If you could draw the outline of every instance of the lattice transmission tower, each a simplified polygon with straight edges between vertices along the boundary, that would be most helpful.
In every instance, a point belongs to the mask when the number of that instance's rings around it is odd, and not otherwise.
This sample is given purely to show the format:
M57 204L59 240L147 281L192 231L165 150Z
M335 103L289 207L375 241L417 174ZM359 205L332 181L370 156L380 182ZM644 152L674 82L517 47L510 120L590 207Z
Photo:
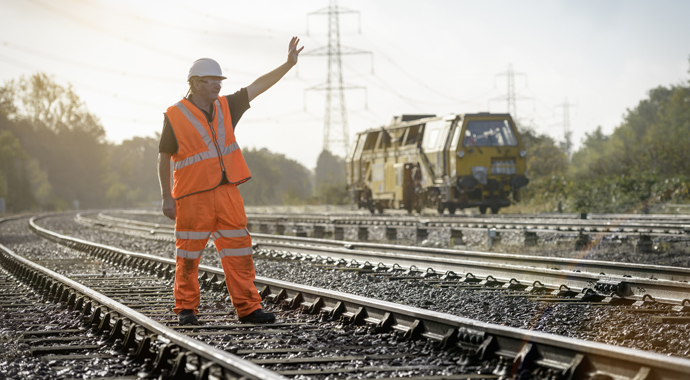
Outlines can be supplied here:
M326 91L326 101L324 121L323 149L332 152L337 147L342 147L346 155L349 151L349 138L347 114L344 91L348 89L366 89L365 87L344 83L342 71L342 55L365 54L371 54L371 52L358 49L341 46L340 42L339 15L349 13L359 14L359 12L339 7L336 0L330 0L329 6L325 8L309 13L308 16L315 15L328 15L328 45L302 54L304 56L328 56L326 82L306 89L305 91L314 90Z
M516 94L515 80L515 76L523 76L527 79L527 75L523 73L518 73L513 70L512 64L509 64L507 71L502 73L496 74L496 76L506 76L507 82L507 87L506 94L500 96L490 100L505 100L507 104L507 112L512 116L513 120L517 120L517 100L530 99L530 97L526 97L522 96Z
M564 103L556 106L557 107L563 107L563 141L561 145L564 151L569 158L572 152L572 132L570 124L570 107L574 105L574 104L569 103L567 98L565 98Z

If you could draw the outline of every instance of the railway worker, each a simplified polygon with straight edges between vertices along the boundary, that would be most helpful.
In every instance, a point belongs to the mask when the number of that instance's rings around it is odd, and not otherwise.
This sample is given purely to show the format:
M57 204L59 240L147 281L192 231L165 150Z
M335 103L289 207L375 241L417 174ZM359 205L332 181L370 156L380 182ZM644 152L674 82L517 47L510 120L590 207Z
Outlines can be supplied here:
M209 58L199 59L192 64L188 74L189 91L188 96L167 109L159 145L158 172L162 196L162 212L169 218L175 220L176 250L176 266L174 290L175 302L174 310L181 325L198 324L196 316L200 299L198 279L198 266L208 238L212 237L221 260L227 288L240 321L250 323L272 323L275 319L274 315L263 310L261 306L261 298L253 282L255 278L251 239L246 228L246 218L243 201L236 186L250 179L250 172L235 139L234 130L243 113L249 108L252 100L279 81L297 62L303 47L298 49L299 38L295 37L290 40L286 62L233 94L219 97L223 77L219 63ZM172 157L174 172L172 190L170 184L170 161Z

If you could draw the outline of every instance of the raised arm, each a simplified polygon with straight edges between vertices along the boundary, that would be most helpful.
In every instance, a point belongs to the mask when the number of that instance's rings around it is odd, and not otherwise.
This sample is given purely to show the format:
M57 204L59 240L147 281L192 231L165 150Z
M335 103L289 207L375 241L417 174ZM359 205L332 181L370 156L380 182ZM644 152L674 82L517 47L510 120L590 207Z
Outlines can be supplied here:
M276 83L297 63L299 54L305 47L297 48L299 42L299 38L293 36L289 44L287 61L277 68L270 72L260 77L247 87L248 97L249 101L251 101Z

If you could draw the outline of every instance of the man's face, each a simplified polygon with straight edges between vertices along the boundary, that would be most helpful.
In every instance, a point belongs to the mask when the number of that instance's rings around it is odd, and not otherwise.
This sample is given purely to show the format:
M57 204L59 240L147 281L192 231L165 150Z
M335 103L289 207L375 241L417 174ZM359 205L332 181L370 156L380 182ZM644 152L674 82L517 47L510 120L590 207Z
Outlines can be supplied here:
M206 76L198 79L196 85L194 95L200 97L206 101L211 102L215 101L218 97L222 86L222 82L223 78L219 77L211 76Z

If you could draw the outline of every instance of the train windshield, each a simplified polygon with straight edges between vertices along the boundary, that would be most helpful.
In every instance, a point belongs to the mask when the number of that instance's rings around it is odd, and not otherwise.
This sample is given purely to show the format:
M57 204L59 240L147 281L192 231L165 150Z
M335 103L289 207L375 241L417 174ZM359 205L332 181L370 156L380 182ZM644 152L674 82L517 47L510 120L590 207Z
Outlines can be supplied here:
M484 147L499 146L518 146L517 139L508 120L482 120L480 121L469 121L466 128L463 142L463 146L469 147L474 146Z

